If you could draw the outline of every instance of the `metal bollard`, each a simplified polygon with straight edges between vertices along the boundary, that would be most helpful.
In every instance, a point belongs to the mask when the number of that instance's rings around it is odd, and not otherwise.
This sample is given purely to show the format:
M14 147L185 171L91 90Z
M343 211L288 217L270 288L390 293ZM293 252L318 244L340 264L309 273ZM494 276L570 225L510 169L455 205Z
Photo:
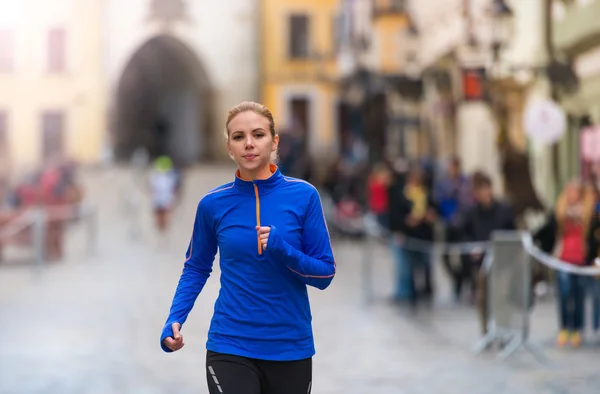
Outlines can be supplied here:
M89 256L95 256L97 251L97 243L98 233L97 229L98 223L98 213L96 208L90 207L87 216L87 252Z
M366 237L364 250L362 258L361 266L363 286L363 292L364 302L368 305L372 303L374 298L372 280L373 282L373 269L372 265L374 260L372 259L375 240L372 236L367 235Z
M33 215L32 238L36 265L39 270L44 266L45 261L46 247L46 213L43 208L37 207L33 209L32 217Z
M492 235L492 247L484 268L487 275L488 327L488 333L476 344L475 351L480 353L496 341L504 345L502 351L498 354L498 358L503 361L507 359L520 348L527 350L540 362L546 362L545 358L541 351L529 341L529 333L531 306L531 257L526 251L523 244L523 233L516 231L495 231Z

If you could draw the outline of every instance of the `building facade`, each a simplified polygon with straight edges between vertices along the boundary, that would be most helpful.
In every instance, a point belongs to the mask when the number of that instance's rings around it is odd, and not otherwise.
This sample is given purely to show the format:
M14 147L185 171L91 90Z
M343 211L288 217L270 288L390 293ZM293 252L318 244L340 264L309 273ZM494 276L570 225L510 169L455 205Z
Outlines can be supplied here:
M479 170L484 171L492 177L497 191L502 191L501 163L497 147L498 126L484 91L484 81L489 78L491 51L489 46L491 22L490 18L491 0L452 0L441 2L433 0L410 1L410 11L419 32L419 44L420 50L419 63L425 86L425 99L424 106L425 120L429 126L435 141L437 159L446 159L452 156L460 157L465 171L470 172Z
M185 0L132 0L126 1L108 0L103 15L105 58L103 64L106 82L110 124L108 146L114 146L116 156L126 158L138 146L143 145L154 155L163 150L183 162L190 163L198 160L227 158L223 135L224 123L228 110L233 106L245 100L257 100L259 95L258 72L258 27L259 21L258 0L243 1L227 0L204 2Z
M283 138L290 138L286 134L293 136L301 141L303 155L314 158L323 156L327 152L338 147L337 139L339 98L338 92L337 38L339 25L340 0L261 0L260 5L261 20L260 25L260 70L261 100L273 113Z
M368 161L372 163L383 161L390 162L399 157L407 157L416 158L429 152L427 141L420 123L420 103L422 92L422 84L414 67L418 49L415 45L413 29L407 11L407 2L396 0L348 0L344 4L348 29L342 42L342 49L340 55L340 68L342 75L342 93L350 121L351 139L363 140L368 148Z
M14 168L31 167L45 160L51 160L67 155L86 161L96 159L101 139L106 129L104 81L103 76L103 36L102 1L57 0L50 3L40 0L1 3L5 6L0 13L0 111L0 154L5 165Z
M113 0L58 0L51 2L39 0L26 0L15 2L2 2L0 16L0 148L14 168L32 167L56 158L73 158L84 163L97 163L107 152L118 159L127 161L135 148L144 147L153 155L168 153L184 165L205 159L227 159L222 127L229 108L243 100L257 100L259 96L258 69L258 2L229 0L214 2L194 2L186 0L133 0L125 2Z
M578 0L569 2L560 1L556 3L554 27L554 40L557 52L569 60L573 66L573 70L578 81L577 88L561 96L561 103L570 116L570 128L560 146L561 164L560 168L563 182L576 175L581 175L585 177L589 174L591 162L584 159L581 154L581 132L588 127L600 125L600 26L597 21L600 14L600 0Z

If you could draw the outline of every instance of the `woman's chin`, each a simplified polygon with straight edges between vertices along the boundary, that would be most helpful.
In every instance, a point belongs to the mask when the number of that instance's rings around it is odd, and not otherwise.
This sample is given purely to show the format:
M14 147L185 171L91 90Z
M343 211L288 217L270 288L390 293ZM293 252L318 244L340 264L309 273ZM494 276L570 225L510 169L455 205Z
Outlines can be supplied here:
M268 166L268 163L264 163L259 160L257 158L253 160L248 160L242 159L238 164L238 165L242 170L246 171L250 171L250 172L258 170L264 167Z

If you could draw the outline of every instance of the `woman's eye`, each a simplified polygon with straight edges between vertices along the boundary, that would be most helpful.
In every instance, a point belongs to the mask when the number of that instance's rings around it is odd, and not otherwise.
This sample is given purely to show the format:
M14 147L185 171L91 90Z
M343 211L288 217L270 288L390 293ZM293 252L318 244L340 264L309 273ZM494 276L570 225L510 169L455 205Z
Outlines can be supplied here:
M238 141L242 139L243 137L239 135L237 135L232 138L237 141Z
M256 138L260 138L264 137L264 133L256 133L255 136Z

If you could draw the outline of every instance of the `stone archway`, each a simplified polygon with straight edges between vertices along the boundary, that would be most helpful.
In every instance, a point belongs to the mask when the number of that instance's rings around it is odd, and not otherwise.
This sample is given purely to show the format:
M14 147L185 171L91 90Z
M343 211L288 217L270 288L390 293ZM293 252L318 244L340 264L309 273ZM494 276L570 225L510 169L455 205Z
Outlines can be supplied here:
M116 92L114 112L114 149L117 160L128 160L136 149L141 147L146 148L152 158L167 153L179 164L188 165L200 160L210 159L211 125L211 90L207 75L201 63L191 49L178 39L167 35L160 35L150 39L135 52L126 66L120 78Z

